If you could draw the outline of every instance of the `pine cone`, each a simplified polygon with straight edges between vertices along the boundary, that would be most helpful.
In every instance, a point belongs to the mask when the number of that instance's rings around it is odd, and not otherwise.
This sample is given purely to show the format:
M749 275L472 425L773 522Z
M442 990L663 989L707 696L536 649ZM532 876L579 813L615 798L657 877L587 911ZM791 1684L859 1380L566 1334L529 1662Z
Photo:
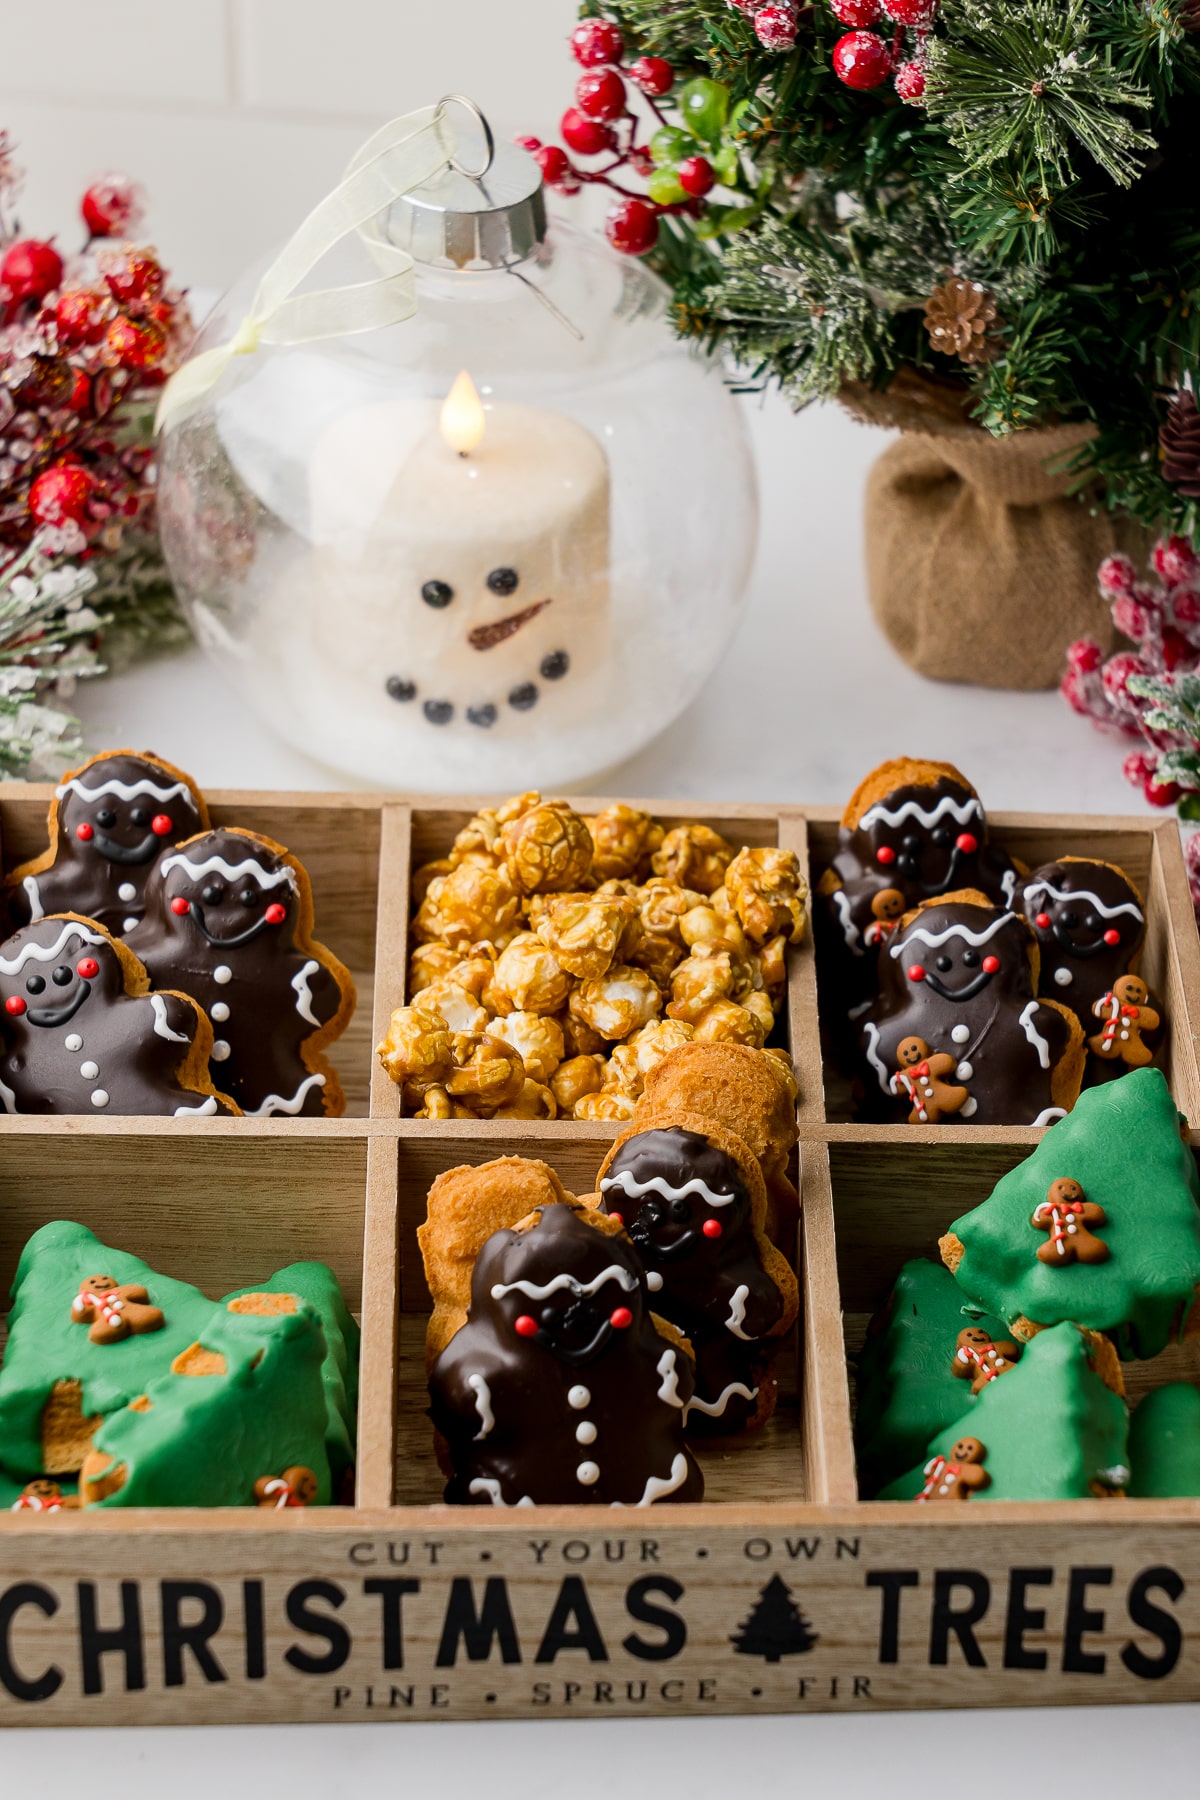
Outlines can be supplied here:
M1159 445L1162 458L1162 474L1165 481L1176 488L1187 498L1200 499L1200 410L1191 391L1183 388L1174 397L1159 435Z
M971 282L961 277L953 277L933 290L926 303L924 321L933 349L946 356L956 356L965 364L976 364L992 360L998 352L998 342L987 334L998 318L995 296L979 283Z

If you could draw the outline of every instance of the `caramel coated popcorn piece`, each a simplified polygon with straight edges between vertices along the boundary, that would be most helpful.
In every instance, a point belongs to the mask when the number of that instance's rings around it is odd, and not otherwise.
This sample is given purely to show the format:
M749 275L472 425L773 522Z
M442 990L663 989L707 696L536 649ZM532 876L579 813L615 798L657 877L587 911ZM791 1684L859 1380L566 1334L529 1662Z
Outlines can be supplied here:
M543 902L535 929L539 938L553 953L558 963L571 974L582 979L595 979L606 973L618 956L618 952L638 916L637 902L626 896L596 894L550 897Z
M515 936L520 927L520 899L505 871L467 860L431 883L414 921L414 936L421 942L438 941L465 950L488 942L499 950Z
M425 899L429 888L435 880L442 879L451 872L454 865L447 859L439 859L420 866L413 871L410 884L412 902L419 906Z
M599 1033L568 1009L557 1017L563 1031L565 1056L568 1060L578 1056L592 1056L607 1052L608 1043Z
M695 1020L694 1035L696 1041L730 1041L762 1048L765 1041L766 1029L757 1011L728 999L718 999ZM752 995L748 999L757 1000L760 996Z
M513 886L523 895L580 889L592 871L593 842L583 818L562 800L538 803L503 826L502 839L507 870Z
M593 981L584 981L570 996L571 1017L581 1020L607 1040L623 1039L658 1015L662 1005L662 995L646 971L627 965L615 965L605 976Z
M408 994L410 999L429 986L450 977L457 970L464 960L461 952L439 942L431 942L416 946L410 957L408 973Z
M444 979L433 983L421 991L421 1003L428 1010L439 1014L451 1032L480 1034L488 1028L489 1016L475 995L451 979Z
M767 940L762 946L759 956L759 967L764 988L770 991L777 991L783 989L786 983L786 964L787 938L781 934Z
M426 1091L419 1106L409 1107L413 1117L435 1119L466 1119L478 1116L460 1101L452 1099L444 1087L433 1086ZM406 1106L408 1103L408 1094L406 1089Z
M734 857L734 848L718 833L705 825L693 823L678 827L667 833L660 848L652 857L652 866L656 874L705 895L710 895L723 884L726 869Z
M497 1118L528 1119L552 1119L557 1117L558 1108L551 1088L527 1078L520 1094L515 1101L497 1108L493 1116Z
M740 851L726 869L725 886L736 914L749 937L759 944L782 932L792 943L799 943L804 935L806 920L805 906L808 890L794 852L775 848L747 848Z
M588 1094L599 1092L603 1084L606 1060L601 1055L577 1055L561 1062L550 1079L549 1085L562 1115L571 1116L578 1101Z
M474 1107L483 1116L491 1116L498 1107L512 1104L520 1096L527 1078L521 1056L512 1046L487 1035L455 1034L452 1039L453 1068L444 1084L448 1094Z
M636 1103L633 1097L623 1091L614 1089L605 1089L600 1092L586 1095L577 1102L574 1111L574 1116L577 1120L592 1121L625 1121L633 1119Z
M724 999L740 1000L753 990L753 972L750 964L720 940L697 945L686 960L678 965L672 977L672 999L666 1010L671 1018L695 1024L702 1013L716 1001Z
M635 1053L638 1076L638 1094L649 1072L673 1050L692 1039L694 1032L691 1024L671 1018L652 1021L630 1037L626 1046Z
M520 1053L528 1076L536 1083L547 1084L564 1058L564 1041L562 1029L555 1019L529 1011L514 1011L506 1016L492 1020L486 1027L488 1034L509 1044Z
M644 884L637 892L640 919L644 932L649 935L670 938L683 946L681 931L682 917L705 901L705 896L694 890L681 887L670 879L655 879Z
M453 1042L446 1022L436 1010L426 1007L419 1000L407 1007L397 1009L393 1014L385 1037L378 1047L377 1054L392 1080L399 1085L407 1084L420 1091L429 1086L443 1084L453 1065Z
M624 804L613 804L587 822L594 845L593 871L602 879L643 877L649 872L651 855L662 846L665 829L647 814Z
M508 944L497 960L493 982L484 990L483 999L495 1011L501 1010L496 1002L509 1001L504 1011L524 1011L546 1014L557 1013L567 1002L572 984L571 976L563 969L554 955L536 935L530 932L522 932Z

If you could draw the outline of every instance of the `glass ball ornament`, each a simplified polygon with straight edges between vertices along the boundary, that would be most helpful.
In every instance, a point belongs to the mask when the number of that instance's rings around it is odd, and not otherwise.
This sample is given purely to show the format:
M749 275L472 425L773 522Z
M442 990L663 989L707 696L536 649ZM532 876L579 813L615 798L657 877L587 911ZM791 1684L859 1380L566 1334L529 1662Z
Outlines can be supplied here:
M439 793L576 783L630 757L682 713L718 664L739 620L756 539L755 476L738 406L717 365L673 338L666 320L668 290L644 264L615 253L598 235L546 219L539 166L523 150L490 146L484 177L453 166L401 199L339 251L348 281L370 276L372 243L399 244L415 257L416 312L390 328L239 354L199 403L166 422L159 447L159 508L163 546L177 591L197 638L282 738L319 761L363 783ZM246 314L262 270L254 270L225 297L199 337L198 353L229 340Z

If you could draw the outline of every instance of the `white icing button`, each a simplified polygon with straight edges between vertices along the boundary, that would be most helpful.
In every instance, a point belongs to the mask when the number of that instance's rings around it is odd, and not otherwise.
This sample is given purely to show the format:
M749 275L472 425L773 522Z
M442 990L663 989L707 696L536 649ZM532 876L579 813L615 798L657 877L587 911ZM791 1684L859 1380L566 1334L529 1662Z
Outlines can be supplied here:
M231 1048L228 1042L222 1039L216 1039L212 1047L211 1056L212 1060L223 1061L227 1059L231 1053Z
M576 1478L583 1485L592 1485L598 1480L600 1472L598 1464L592 1461L584 1461L577 1467Z
M84 1061L80 1066L80 1073L83 1078L87 1080L95 1080L99 1074L98 1064L94 1061Z
M650 1270L646 1272L646 1285L650 1292L657 1292L662 1288L663 1280L661 1274L656 1271Z
M597 1428L595 1423L589 1420L583 1420L578 1425L575 1433L576 1441L583 1445L591 1445L597 1438Z
M973 1115L977 1111L978 1102L975 1096L970 1096L960 1110L960 1117L967 1118Z
M970 1038L970 1028L964 1024L960 1024L953 1027L950 1036L955 1043L964 1043Z
M955 1072L957 1079L964 1082L970 1080L973 1074L973 1065L968 1061L963 1061L958 1064Z
M1070 985L1073 980L1073 974L1071 970L1065 967L1060 967L1054 971L1054 979L1057 984L1064 987Z
M128 903L134 901L137 897L137 890L135 885L129 882L121 883L118 889L118 898L124 902Z
M232 971L228 965L219 965L212 971L213 979L219 984L227 984L232 978Z
M210 1016L213 1021L219 1023L224 1023L230 1017L230 1009L226 1003L218 1001L210 1008Z
M123 922L123 931L127 933L134 929L140 922L138 918L134 917L127 917Z
M109 1094L104 1090L98 1087L91 1095L91 1101L93 1105L99 1108L105 1107L109 1102Z
M71 1033L63 1040L68 1051L76 1052L83 1048L83 1038L77 1033Z
M590 1390L585 1385L574 1385L569 1391L567 1397L568 1403L572 1409L580 1410L590 1404L591 1398Z

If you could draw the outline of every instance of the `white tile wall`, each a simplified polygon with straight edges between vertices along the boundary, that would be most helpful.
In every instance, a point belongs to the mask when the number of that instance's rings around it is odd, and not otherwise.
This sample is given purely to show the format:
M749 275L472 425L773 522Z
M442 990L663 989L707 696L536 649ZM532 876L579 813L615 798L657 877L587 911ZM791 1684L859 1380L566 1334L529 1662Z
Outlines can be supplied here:
M53 31L41 6L0 2L0 125L15 137L29 176L21 209L25 228L71 247L79 240L78 198L92 176L120 168L146 185L152 202L146 232L178 277L191 286L220 287L284 236L338 176L357 144L384 119L456 90L471 93L487 109L500 136L520 129L549 133L570 96L574 69L565 43L575 17L574 0L317 0L87 0L53 0Z

